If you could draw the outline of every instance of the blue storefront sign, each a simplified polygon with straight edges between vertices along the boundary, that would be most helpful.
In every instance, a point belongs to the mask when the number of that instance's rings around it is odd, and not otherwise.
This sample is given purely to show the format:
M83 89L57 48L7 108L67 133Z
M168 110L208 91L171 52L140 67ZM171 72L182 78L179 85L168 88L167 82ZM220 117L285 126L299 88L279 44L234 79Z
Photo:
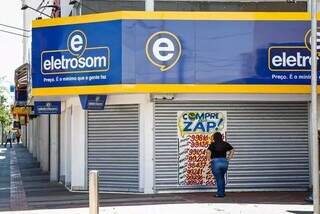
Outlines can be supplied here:
M15 100L16 106L23 106L27 105L27 103L28 95L27 90L16 90L14 91L15 93Z
M221 19L221 13L178 13L175 18L164 12L157 12L152 15L142 12L115 12L80 18L64 18L53 21L43 20L35 21L33 28L32 59L33 77L33 95L91 94L104 93L149 92L172 92L176 93L193 92L224 92L243 93L247 92L266 93L293 93L292 88L297 93L307 93L307 87L298 88L293 86L305 86L310 84L310 23L307 13L278 14L274 13L224 13ZM292 86L285 89L277 86Z
M61 114L61 102L59 101L35 101L34 104L34 111L35 115L48 114Z
M81 95L79 96L81 104L81 105L84 110L102 110L104 109L107 97L107 95Z

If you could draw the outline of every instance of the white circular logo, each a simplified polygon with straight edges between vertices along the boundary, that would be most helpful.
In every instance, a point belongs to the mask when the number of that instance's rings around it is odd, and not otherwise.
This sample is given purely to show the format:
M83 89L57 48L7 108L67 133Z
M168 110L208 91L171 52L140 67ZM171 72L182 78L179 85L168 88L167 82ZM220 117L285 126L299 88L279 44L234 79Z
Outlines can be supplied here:
M181 44L177 36L170 32L165 31L161 31L161 32L154 33L154 34L150 36L146 44L146 48L145 49L147 57L151 63L160 68L160 71L166 71L173 67L178 61L181 55Z
M69 34L67 43L68 49L72 55L78 57L82 56L87 46L87 40L86 36L83 32L79 30L75 30Z
M304 38L305 45L310 52L311 50L311 29L307 31L305 35L305 40ZM319 56L320 54L320 28L317 28L316 39L317 47L316 45L317 53Z

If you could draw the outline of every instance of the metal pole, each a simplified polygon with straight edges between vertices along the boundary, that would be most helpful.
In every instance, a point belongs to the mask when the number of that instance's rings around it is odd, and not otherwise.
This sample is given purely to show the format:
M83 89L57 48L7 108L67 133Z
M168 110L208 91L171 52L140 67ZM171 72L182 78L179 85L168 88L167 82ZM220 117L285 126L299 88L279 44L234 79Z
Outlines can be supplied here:
M316 39L317 35L317 0L311 0L311 112L312 110L311 117L311 132L312 136L311 140L313 147L312 146L313 162L312 174L313 180L313 196L314 214L319 214L319 152L318 143L317 112L317 43Z
M98 171L96 170L91 170L89 173L89 213L92 214L99 214L99 197L98 176Z
M48 168L50 175L51 173L51 116L49 113L48 118Z

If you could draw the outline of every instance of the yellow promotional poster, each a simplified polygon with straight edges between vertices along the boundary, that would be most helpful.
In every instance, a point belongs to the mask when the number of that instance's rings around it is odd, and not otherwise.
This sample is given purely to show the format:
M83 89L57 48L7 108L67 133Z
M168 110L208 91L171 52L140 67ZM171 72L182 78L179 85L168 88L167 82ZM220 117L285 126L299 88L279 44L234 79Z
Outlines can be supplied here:
M215 185L215 180L212 174L210 166L206 164L206 151L212 140L213 133L217 132L221 132L225 140L227 128L227 112L223 111L202 112L198 111L189 111L187 112L179 111L177 116L178 134L178 175L179 185Z

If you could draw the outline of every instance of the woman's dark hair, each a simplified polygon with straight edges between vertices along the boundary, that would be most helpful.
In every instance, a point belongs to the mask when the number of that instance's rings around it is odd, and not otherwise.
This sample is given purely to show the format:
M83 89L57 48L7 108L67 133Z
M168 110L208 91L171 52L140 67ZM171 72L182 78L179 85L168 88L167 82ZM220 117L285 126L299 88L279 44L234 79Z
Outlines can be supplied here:
M219 143L223 142L222 135L220 132L215 132L213 136L214 141L215 143Z

